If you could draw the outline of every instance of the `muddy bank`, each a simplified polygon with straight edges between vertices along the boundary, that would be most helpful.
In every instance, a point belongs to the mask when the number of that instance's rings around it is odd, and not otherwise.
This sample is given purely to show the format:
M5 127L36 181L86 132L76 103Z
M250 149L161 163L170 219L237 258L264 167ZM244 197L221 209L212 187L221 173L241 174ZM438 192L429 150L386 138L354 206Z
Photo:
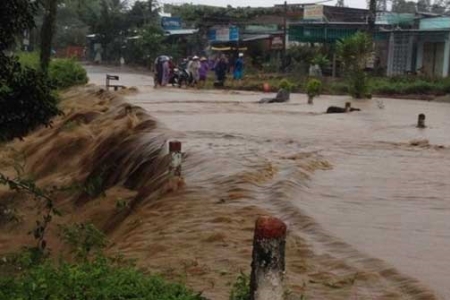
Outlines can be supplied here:
M294 295L304 295L309 299L435 299L434 293L422 284L402 274L391 266L362 253L325 230L293 199L312 199L308 186L312 185L316 174L332 172L336 165L315 149L308 149L296 140L277 136L262 139L256 135L217 132L212 125L209 131L189 131L189 121L164 122L175 130L170 130L140 108L126 103L116 94L78 88L63 94L62 108L66 115L55 120L52 128L43 128L33 133L24 140L2 145L0 152L1 171L13 176L17 163L23 166L25 176L35 179L40 186L86 186L86 183L101 182L93 192L82 189L64 191L55 195L63 216L54 221L49 242L54 254L64 250L57 237L56 225L77 222L91 222L106 232L110 243L107 251L112 254L121 251L126 257L136 259L138 266L153 272L160 272L167 278L183 282L211 299L227 299L230 286L240 271L249 272L254 221L261 214L275 214L289 224L287 247L287 285ZM32 200L20 197L11 202L11 193L1 186L0 201L16 211L20 218L18 223L1 223L0 253L14 251L33 240L25 234L31 228L37 213ZM185 161L183 165L183 182L170 182L167 176L168 167L166 141L174 138L181 139L185 144ZM125 211L119 203L127 203ZM157 97L146 96L157 101Z

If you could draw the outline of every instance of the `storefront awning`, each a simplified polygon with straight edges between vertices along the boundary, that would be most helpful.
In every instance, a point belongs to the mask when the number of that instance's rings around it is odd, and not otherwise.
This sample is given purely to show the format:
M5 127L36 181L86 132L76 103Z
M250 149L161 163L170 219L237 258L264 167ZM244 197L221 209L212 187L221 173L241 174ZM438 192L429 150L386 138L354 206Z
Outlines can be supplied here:
M216 51L226 51L237 50L237 48L235 47L213 47L215 46L211 47L211 50ZM247 49L247 47L239 47L239 51L246 51Z
M243 42L259 40L269 39L272 36L269 34L243 34L242 37L241 36Z
M196 29L175 29L173 30L165 30L164 33L165 36L182 35L191 35L196 33L200 30Z

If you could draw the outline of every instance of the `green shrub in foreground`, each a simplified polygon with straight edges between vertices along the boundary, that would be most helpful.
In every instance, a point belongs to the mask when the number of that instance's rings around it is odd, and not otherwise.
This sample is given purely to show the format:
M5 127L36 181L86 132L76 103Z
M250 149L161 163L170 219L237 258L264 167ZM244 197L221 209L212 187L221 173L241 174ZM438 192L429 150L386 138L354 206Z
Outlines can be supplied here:
M108 258L100 257L93 261L75 265L67 263L62 263L56 266L48 262L35 266L30 269L23 271L20 275L0 277L0 299L4 300L21 299L38 299L79 300L83 299L96 300L142 299L149 300L201 300L205 298L195 294L180 284L168 283L158 276L149 276L137 271L134 267L114 265Z
M85 69L77 62L71 59L55 59L51 61L48 72L51 83L58 88L67 88L71 86L85 84L88 82L88 78Z

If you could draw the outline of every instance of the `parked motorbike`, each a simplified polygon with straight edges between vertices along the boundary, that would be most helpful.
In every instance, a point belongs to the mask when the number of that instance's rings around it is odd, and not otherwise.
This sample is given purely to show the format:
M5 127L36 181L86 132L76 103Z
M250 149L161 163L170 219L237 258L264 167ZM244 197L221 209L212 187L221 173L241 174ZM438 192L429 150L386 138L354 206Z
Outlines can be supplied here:
M173 71L169 80L169 83L173 86L177 86L181 88L183 85L187 86L191 84L192 83L192 79L188 71L184 69L176 68Z

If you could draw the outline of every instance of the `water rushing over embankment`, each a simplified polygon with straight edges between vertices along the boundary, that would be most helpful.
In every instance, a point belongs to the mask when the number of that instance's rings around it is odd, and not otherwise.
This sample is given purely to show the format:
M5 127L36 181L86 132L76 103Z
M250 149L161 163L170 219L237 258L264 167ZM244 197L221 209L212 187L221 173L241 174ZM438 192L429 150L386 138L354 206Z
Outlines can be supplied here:
M432 189L445 212L444 190L447 186L439 186L437 178L445 169L435 161L448 162L448 149L411 146L408 142L418 131L411 125L391 125L388 118L380 113L363 112L373 110L370 103L362 103L365 109L359 115L329 116L320 114L326 104L317 104L312 108L294 100L291 104L266 107L255 104L256 95L155 92L131 95L129 101L141 104L148 112L121 102L117 96L93 90L72 90L65 94L63 105L66 116L56 120L53 128L39 130L22 142L15 142L4 146L1 150L3 169L12 174L17 152L24 154L25 171L33 176L42 185L67 185L100 182L105 191L105 197L82 190L62 192L56 196L64 214L59 223L91 221L106 231L111 242L109 253L119 252L137 260L138 265L159 272L171 279L183 281L212 299L227 299L230 284L241 270L249 271L254 221L258 215L270 213L283 218L289 225L287 248L287 284L294 293L306 295L307 299L436 299L433 292L438 282L432 279L428 286L418 282L405 274L424 280L395 263L407 261L407 257L384 257L376 247L373 252L360 239L368 229L372 230L365 240L378 239L384 230L373 226L377 218L386 217L384 233L390 235L395 221L401 223L397 215L387 215L397 207L415 212L414 202L406 201L414 183L407 171L384 172L384 168L398 169L395 163L405 159L405 165L418 164L413 170L433 170ZM25 218L19 225L3 224L1 229L0 252L15 249L29 241L24 232L34 220L35 212L25 210L32 202L24 201L11 203ZM167 172L166 140L175 138L182 140L185 154L183 169L184 183L168 181ZM445 137L438 134L427 138L434 144L445 142ZM396 245L384 244L387 250L404 246L399 239L391 239ZM381 212L379 204L387 208L387 199L393 197L392 207ZM55 250L62 249L53 233L52 244ZM0 201L6 201L8 193L2 190ZM127 209L119 209L117 203L127 202ZM384 166L380 161L385 157L390 157ZM431 191L425 190L425 196L431 198ZM398 132L407 132L400 140ZM182 97L192 102L182 104ZM409 223L404 228L408 234ZM377 124L383 118L384 125ZM396 190L401 196L394 197Z

